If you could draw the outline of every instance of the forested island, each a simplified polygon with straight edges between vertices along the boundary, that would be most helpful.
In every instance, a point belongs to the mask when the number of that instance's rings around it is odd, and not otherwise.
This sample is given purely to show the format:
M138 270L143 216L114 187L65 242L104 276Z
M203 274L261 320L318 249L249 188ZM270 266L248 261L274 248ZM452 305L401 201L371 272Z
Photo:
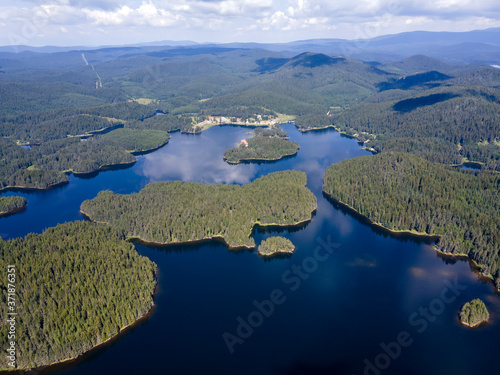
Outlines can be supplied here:
M476 174L459 170L443 165L430 162L414 155L394 152L347 160L329 167L325 172L323 190L328 196L365 216L372 222L392 231L407 231L419 234L440 236L436 246L439 251L454 255L466 255L479 264L482 273L493 278L496 287L500 289L500 217L498 213L500 209L500 174L493 172L481 172Z
M7 197L0 197L0 217L6 215L12 214L21 210L26 207L27 201L24 197L16 196L11 196Z
M254 136L248 139L242 140L238 147L229 149L224 152L224 160L231 164L237 164L246 161L273 161L281 159L287 156L291 156L296 154L299 148L299 143L287 141L288 134L282 130L279 126L269 128L265 129L259 128L254 131Z
M261 243L258 247L258 254L264 257L269 257L273 256L277 254L289 254L294 253L295 247L291 241L284 237L278 236L273 236L261 242Z
M24 239L0 240L0 278L7 280L8 265L16 279L9 279L13 286L2 288L0 340L5 344L12 341L7 339L10 325L5 322L8 312L16 311L16 361L17 369L35 368L75 358L115 336L123 329L147 314L153 306L153 297L156 284L156 265L145 257L139 255L131 244L109 227L87 222L74 222L60 225L46 230L41 234L29 234ZM9 369L5 353L0 360L0 370ZM8 292L15 295L15 305L6 304ZM7 310L13 306L15 310Z
M475 299L470 302L465 303L461 310L460 315L460 322L465 325L472 328L476 327L488 321L489 319L489 313L483 301L479 299Z
M144 242L158 244L171 244L196 241L215 238L223 239L230 248L255 248L255 243L250 234L255 225L271 225L292 226L310 220L312 212L316 209L316 197L306 186L306 173L297 171L274 172L245 185L211 185L189 182L160 182L149 184L137 194L121 195L108 191L100 192L95 199L84 201L81 206L81 212L94 222L107 223L130 239L136 239Z

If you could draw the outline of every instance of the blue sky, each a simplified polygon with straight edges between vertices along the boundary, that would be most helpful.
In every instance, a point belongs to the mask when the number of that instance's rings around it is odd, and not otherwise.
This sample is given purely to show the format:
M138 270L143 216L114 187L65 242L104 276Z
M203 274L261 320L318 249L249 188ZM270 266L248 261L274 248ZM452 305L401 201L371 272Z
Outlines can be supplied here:
M500 27L500 2L495 0L289 0L35 0L2 0L0 4L0 45L26 44L35 46L52 45L112 45L165 40L190 40L198 42L282 42L318 38L336 38L355 39L415 30L442 31L464 31L494 27Z

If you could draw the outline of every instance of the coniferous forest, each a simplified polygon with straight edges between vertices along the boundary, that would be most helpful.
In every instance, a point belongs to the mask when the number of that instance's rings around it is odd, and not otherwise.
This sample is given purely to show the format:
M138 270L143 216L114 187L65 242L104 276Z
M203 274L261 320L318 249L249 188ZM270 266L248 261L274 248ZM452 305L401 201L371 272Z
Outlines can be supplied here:
M127 195L121 195L108 191L100 192L95 199L84 201L81 206L81 211L93 221L108 223L120 233L130 238L137 238L146 242L165 244L194 241L216 237L222 238L232 248L256 246L250 235L254 225L279 225L288 226L297 224L311 219L311 214L316 208L316 197L306 186L306 176L304 172L285 171L272 173L243 186L233 185L208 185L190 182L159 182L150 184L138 193Z
M7 265L15 266L15 311L20 312L16 317L18 330L16 336L17 368L33 368L76 357L116 335L122 329L146 314L152 308L156 279L156 265L148 259L138 255L133 246L109 227L86 222L74 222L48 229L42 234L30 234L23 238L0 242L0 278L7 281ZM2 283L2 302L0 306L0 314L6 318L9 306L7 299L8 285ZM11 342L7 339L9 325L3 323L0 329L0 341L4 343ZM8 369L6 355L1 355L0 369Z
M494 172L464 172L451 167L432 163L416 156L409 154L391 152L368 157L359 157L330 166L325 173L323 191L334 199L347 205L365 216L373 222L393 231L410 231L439 236L438 249L444 252L457 255L465 254L481 265L482 272L493 277L497 287L500 288L500 192L500 175Z
M121 129L117 129L102 136L102 140L123 148L129 152L134 153L140 153L149 151L160 147L167 143L171 136L166 132L155 130L137 129L123 128Z
M27 200L23 197L15 196L11 196L9 197L0 197L0 216L15 211L19 210L26 206Z
M295 249L294 245L291 241L284 237L278 236L273 236L261 242L261 243L258 247L258 254L267 257L272 256L278 254L284 254L282 253L288 254L292 253Z

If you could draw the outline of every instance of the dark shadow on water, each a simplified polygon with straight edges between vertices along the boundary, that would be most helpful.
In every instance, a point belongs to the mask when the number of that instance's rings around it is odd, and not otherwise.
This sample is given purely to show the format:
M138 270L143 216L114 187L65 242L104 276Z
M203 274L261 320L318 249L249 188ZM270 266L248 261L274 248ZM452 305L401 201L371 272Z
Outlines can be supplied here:
M317 129L308 129L304 131L301 131L296 127L300 132L302 134L310 134L319 135L323 133L337 132L337 130L332 126L329 127ZM345 136L341 132L341 136ZM354 137L349 137L347 136L345 137L352 138Z
M54 190L63 188L63 187L69 183L69 181L64 181L59 183L58 183L45 188L37 189L39 188L19 187L11 187L0 190L0 192L29 193L39 193L43 191Z
M494 287L495 294L500 295L500 291L495 287L494 281L490 278L481 273L481 267L477 265L474 261L467 256L463 255L454 255L441 252L436 252L436 256L440 259L446 264L453 265L459 262L467 262L469 266L471 271L477 276L479 281L484 285L490 285Z
M27 205L23 205L25 206L16 209L4 214L0 215L0 219L9 217L18 213L25 211L27 207Z
M131 152L132 155L137 156L146 155L154 152L162 148L168 144L170 142L168 141L163 144L155 148L153 148L149 150L143 151L139 151Z
M345 214L354 217L359 222L370 227L374 232L386 238L393 238L405 242L412 242L418 244L422 244L433 245L439 240L439 236L423 235L402 232L400 233L391 231L374 224L367 218L344 204L333 199L323 191L323 196L337 209ZM452 265L460 261L467 261L472 272L476 274L481 283L493 286L496 294L500 293L496 287L492 279L482 274L480 267L475 264L468 256L456 256L436 251L436 255L446 264Z
M285 233L283 232L290 233L298 232L304 230L311 221L312 220L307 220L309 221L304 222L291 226L270 225L266 226L255 225L252 230L251 234L252 238L257 233L261 234L270 233ZM313 214L313 218L315 216L316 210Z
M215 238L199 240L181 243L167 244L154 244L136 239L131 241L137 247L149 250L156 250L160 252L171 253L178 253L198 251L207 246L224 249L230 253L239 254L249 252L253 252L255 248L248 248L244 247L238 248L229 248L226 243L222 238L216 237ZM141 253L146 253L146 250Z
M393 238L405 242L412 242L418 244L423 244L434 245L438 240L440 236L422 235L405 232L394 232L372 223L369 219L342 203L330 197L327 193L323 192L323 196L337 209L345 214L353 217L362 224L370 227L375 233L384 237L385 238Z

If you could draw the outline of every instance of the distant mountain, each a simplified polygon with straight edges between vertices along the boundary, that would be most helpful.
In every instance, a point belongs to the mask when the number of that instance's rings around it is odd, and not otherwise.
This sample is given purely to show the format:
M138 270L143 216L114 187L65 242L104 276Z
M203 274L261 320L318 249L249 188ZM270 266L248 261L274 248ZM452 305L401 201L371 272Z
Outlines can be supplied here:
M466 43L464 42L475 43L481 42L483 43L500 44L500 28L489 28L491 29L478 30L463 32L434 32L420 31L399 33L399 34L386 35L373 38L371 41L378 44L380 46L385 45L427 43L451 44Z
M280 53L289 58L305 52L321 53L331 56L345 56L361 60L387 63L405 59L414 55L424 55L453 64L466 64L478 61L500 66L500 27L466 32L433 32L419 31L380 36L372 38L354 40L334 39L320 39L302 40L285 43L230 43L222 44L212 43L198 44L192 41L165 41L149 42L119 46L91 47L55 47L5 46L0 48L0 52L25 52L48 53L74 51L85 51L108 50L116 48L136 48L138 54L148 51L158 51L181 47L202 48L261 49Z
M425 72L432 71L448 71L453 68L451 65L430 57L422 55L415 55L408 58L398 61L389 64L385 66L385 69L392 72L396 74L409 74Z
M445 81L453 78L449 76L436 71L428 71L430 72L420 73L403 77L392 82L383 82L378 85L381 91L388 90L395 90L393 89L405 90L412 89L416 87L421 87L430 88L440 86L442 81Z
M62 52L92 50L98 50L114 48L133 47L145 47L188 46L198 45L198 43L186 40L184 41L176 41L166 40L164 41L150 42L122 45L91 46L48 46L38 47L22 45L0 46L0 52L16 53L23 52L49 53Z

